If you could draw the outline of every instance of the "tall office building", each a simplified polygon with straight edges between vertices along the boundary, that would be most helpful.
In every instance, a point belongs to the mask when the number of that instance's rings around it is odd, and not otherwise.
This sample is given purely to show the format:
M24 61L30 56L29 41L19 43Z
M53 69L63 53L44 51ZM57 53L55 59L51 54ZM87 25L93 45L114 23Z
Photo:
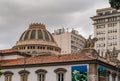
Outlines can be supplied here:
M76 53L82 49L83 49L83 43L85 39L83 36L78 33L79 32L73 29L71 32L65 31L65 29L63 28L61 29L59 29L55 30L53 34L52 34L59 47L61 48L61 54L67 54Z
M111 50L115 47L116 49L120 49L120 10L116 10L112 8L105 8L103 9L99 9L96 11L96 15L90 18L92 19L94 23L93 22L94 28L94 36L98 38L98 41L97 41L95 46L96 50L101 54L99 55L104 57L105 55L105 53L107 49L110 50Z

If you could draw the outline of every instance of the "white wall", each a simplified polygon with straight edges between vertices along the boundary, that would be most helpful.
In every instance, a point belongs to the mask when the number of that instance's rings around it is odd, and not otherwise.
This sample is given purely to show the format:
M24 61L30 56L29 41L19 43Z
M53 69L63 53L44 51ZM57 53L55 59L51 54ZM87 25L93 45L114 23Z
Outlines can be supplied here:
M65 80L63 81L71 81L71 66L69 65L65 65L63 66L54 66L42 67L38 67L26 68L26 71L27 69L30 73L28 77L28 81L37 81L37 74L35 72L36 70L41 69L45 69L47 71L46 76L46 80L44 81L56 81L56 73L53 71L58 68L63 68L67 70L67 72L65 74ZM15 69L6 69L2 70L2 72L9 71L13 72L14 73L12 77L12 81L20 81L20 74L19 76L18 72L24 69L22 68L17 68ZM0 81L5 81L5 78L3 74L0 78Z

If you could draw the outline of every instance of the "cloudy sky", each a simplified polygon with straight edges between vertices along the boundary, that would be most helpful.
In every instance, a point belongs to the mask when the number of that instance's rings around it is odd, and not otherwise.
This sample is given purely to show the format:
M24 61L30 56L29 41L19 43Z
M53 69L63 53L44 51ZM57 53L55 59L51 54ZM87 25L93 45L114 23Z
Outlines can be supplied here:
M79 31L79 33L86 37L88 37L89 34L93 34L93 30L92 21L90 18L96 14L96 9L104 8L109 7L109 3L107 2L110 0L0 0L0 49L6 49L10 48L15 45L16 42L19 38L23 31L27 29L30 23L37 22L39 22L44 23L49 31L52 32L56 29L63 28L63 27L67 29L68 27L69 31L73 28Z

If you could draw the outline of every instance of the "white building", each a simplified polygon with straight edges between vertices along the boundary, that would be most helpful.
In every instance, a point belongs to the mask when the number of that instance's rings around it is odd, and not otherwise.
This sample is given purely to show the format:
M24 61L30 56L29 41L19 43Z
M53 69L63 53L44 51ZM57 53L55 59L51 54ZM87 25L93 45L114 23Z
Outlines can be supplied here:
M61 49L61 54L67 54L76 53L82 49L83 49L83 44L84 46L83 42L85 41L85 38L81 35L79 34L77 30L73 30L70 32L67 31L67 33L64 28L62 29L54 30L56 31L52 34L56 42Z
M120 11L118 10L117 10L110 8L106 8L102 9L98 9L96 12L96 15L92 17L92 19L94 23L93 22L94 28L94 36L98 38L98 42L96 42L95 50L96 49L99 53L100 51L100 56L104 56L103 57L105 56L104 52L105 53L107 49L111 51L115 46L116 49L120 49Z

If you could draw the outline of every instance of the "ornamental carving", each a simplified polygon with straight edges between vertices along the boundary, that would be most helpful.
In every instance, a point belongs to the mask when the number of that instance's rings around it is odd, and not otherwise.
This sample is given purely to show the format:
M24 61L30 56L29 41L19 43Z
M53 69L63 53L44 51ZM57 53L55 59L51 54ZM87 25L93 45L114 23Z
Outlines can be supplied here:
M116 63L120 61L117 59L118 55L120 52L120 50L116 50L115 46L112 51L108 50L107 50L105 54L105 58L109 61Z
M91 34L88 39L85 40L84 44L84 48L94 48L96 40L97 41L99 40L97 38L93 38L92 40L91 36Z

